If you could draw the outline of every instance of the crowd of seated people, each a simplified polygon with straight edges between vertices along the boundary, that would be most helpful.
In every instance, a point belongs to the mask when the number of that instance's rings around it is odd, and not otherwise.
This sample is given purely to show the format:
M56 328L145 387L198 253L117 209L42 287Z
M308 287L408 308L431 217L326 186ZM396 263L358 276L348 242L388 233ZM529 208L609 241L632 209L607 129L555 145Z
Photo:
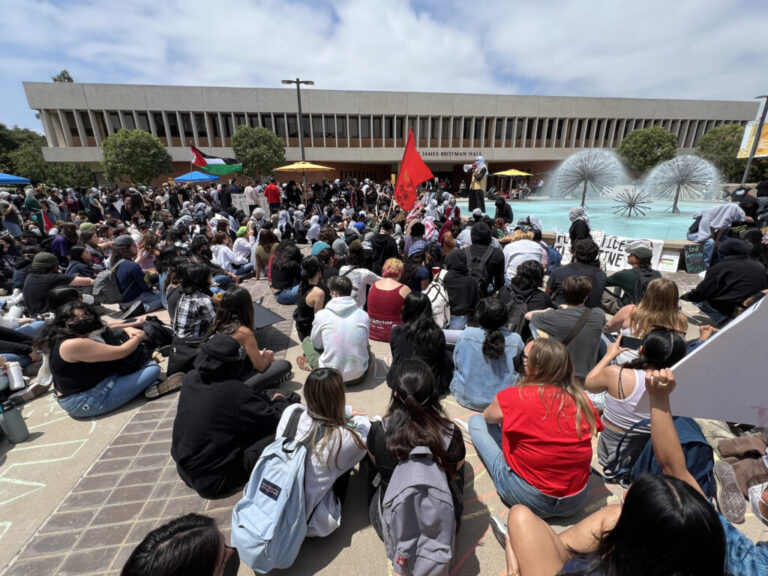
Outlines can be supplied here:
M493 525L505 546L509 574L603 574L623 564L634 567L625 573L642 573L646 557L632 549L619 558L624 539L636 537L637 524L653 531L663 520L644 516L642 508L673 501L699 507L702 489L680 466L679 442L669 424L668 396L675 383L669 368L759 298L767 288L765 244L737 231L722 230L713 247L713 261L699 285L681 297L675 282L648 273L639 293L634 279L647 269L648 249L631 247L627 273L606 276L584 210L571 211L572 263L557 267L541 240L540 224L533 216L516 226L502 202L502 215L494 221L478 212L462 222L445 191L431 190L410 211L387 207L385 185L369 198L337 183L314 188L301 206L284 200L271 219L260 206L247 215L231 204L231 190L162 188L149 192L110 189L69 192L59 205L62 223L47 227L51 192L42 190L0 200L17 207L5 214L7 234L1 237L8 326L0 333L0 357L40 369L62 408L75 418L102 416L143 395L151 399L180 388L171 452L181 479L206 499L231 495L245 485L264 451L299 413L297 435L311 439L305 479L308 506L323 513L308 518L309 536L326 536L339 527L351 469L364 460L369 468L369 511L372 525L385 542L389 535L382 509L389 480L414 449L426 446L450 486L457 527L461 520L465 439L471 441L503 502L511 508L506 527ZM595 436L599 464L631 466L650 439L666 476L637 480L630 489L624 509L606 508L558 537L540 519L575 515L585 509ZM292 365L258 344L251 291L241 285L252 277L269 285L267 306L290 306L303 353L296 363L309 372L301 397L280 387L291 375ZM372 341L390 346L391 359L386 378L392 394L381 421L346 409L345 389L365 382L374 364ZM708 526L710 574L721 573L736 544L758 559L763 549L739 540L732 527L712 509L695 520ZM206 533L211 571L229 570L234 556L203 518L186 518L190 532ZM105 321L105 308L91 304L94 281L110 273L122 295L116 306L128 322ZM176 524L149 535L127 563L124 573L143 573L142 562L177 533ZM685 343L688 318L680 310L680 300L694 302L716 327L703 328L699 343ZM476 414L469 419L468 436L448 418L441 402L447 394ZM607 286L624 290L611 318L605 316ZM167 307L170 319L166 335L146 314ZM640 395L651 394L651 414L634 413ZM156 358L162 348L176 368L163 375ZM647 546L664 554L665 538L656 533ZM681 545L683 551L697 532L693 523ZM625 338L641 339L643 345L627 350ZM83 202L90 195L87 212L68 200ZM436 322L438 305L448 311Z

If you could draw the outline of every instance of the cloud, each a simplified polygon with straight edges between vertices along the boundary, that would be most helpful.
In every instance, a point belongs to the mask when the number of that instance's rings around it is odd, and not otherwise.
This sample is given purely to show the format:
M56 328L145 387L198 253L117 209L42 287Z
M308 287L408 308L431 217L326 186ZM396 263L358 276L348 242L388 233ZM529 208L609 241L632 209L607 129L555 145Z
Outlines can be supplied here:
M620 0L526 0L487 2L420 0L248 1L158 0L31 0L13 3L4 9L4 32L0 39L0 122L40 128L26 102L21 80L46 81L64 67L80 82L95 82L278 87L281 79L299 76L313 79L319 89L559 94L564 95L723 99L748 99L764 90L757 44L768 6L754 1L685 0L632 2Z

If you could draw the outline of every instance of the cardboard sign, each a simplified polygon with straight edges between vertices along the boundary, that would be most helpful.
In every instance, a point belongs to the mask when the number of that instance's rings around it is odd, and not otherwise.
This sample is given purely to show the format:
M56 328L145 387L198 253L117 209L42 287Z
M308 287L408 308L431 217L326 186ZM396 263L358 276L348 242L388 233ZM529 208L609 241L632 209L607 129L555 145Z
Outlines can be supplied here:
M673 415L701 418L705 418L763 426L768 426L768 397L765 390L766 375L768 371L768 355L764 353L765 344L760 335L765 333L765 328L768 323L768 298L763 298L671 368L678 383L670 399ZM648 413L650 409L648 394L644 392L634 411L638 413Z
M686 272L691 273L699 273L706 270L706 264L704 258L703 247L698 244L685 245L684 252Z
M591 233L592 238L600 248L600 253L599 257L602 269L611 272L629 268L627 260L628 255L626 251L629 246L638 240L619 236L607 235L602 231L594 229ZM572 259L570 248L570 240L567 234L557 233L554 246L562 256L561 266L570 263ZM650 246L653 253L652 267L658 271L662 260L663 240L645 240Z
M670 272L672 273L677 272L679 266L680 254L678 251L673 251L663 250L657 269L661 272Z

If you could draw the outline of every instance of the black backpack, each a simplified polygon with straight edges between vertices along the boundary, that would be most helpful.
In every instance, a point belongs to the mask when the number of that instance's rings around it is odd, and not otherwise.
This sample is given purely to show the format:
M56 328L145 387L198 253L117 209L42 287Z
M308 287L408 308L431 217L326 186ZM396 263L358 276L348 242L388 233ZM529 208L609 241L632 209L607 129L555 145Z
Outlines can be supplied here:
M488 287L490 280L486 272L486 265L488 261L493 253L493 246L489 245L481 257L472 256L471 251L471 246L466 247L462 250L464 251L470 276L477 282L480 297L483 298L488 295Z
M525 317L526 313L529 311L528 304L530 297L527 299L519 294L513 292L510 299L506 304L508 315L507 329L518 334L522 334L528 322Z
M661 273L650 268L638 267L635 270L635 279L632 304L637 305L642 299L647 289L649 283L656 278L661 278Z

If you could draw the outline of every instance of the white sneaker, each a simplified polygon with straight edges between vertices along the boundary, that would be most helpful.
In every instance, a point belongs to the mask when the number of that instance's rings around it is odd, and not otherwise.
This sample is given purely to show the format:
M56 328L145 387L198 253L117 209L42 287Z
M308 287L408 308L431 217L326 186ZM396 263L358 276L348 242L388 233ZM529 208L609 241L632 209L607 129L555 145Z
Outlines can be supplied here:
M494 535L496 539L502 547L502 548L506 548L507 526L499 517L492 515L490 518L490 525L492 529Z

